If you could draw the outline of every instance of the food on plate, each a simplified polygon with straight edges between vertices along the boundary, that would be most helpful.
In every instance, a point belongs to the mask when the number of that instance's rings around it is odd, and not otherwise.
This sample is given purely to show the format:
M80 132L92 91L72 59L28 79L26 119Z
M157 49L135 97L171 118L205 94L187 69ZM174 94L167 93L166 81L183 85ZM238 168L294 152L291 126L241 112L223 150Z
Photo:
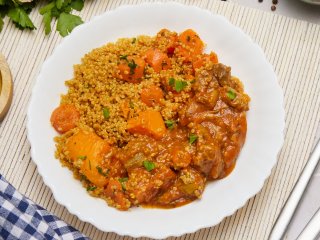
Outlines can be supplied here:
M109 205L120 210L127 210L131 207L140 206L171 208L186 204L200 198L207 182L224 178L233 170L236 160L245 141L247 128L246 119L250 98L244 91L243 85L239 79L231 75L231 68L219 62L216 52L205 53L205 44L194 30L188 29L179 34L163 28L156 36L139 36L135 38L123 38L93 50L84 56L80 64L74 66L74 78L65 82L69 91L62 96L60 105L53 112L50 120L52 125L60 135L56 137L56 156L62 163L73 171L75 177L81 181L91 195L105 199Z

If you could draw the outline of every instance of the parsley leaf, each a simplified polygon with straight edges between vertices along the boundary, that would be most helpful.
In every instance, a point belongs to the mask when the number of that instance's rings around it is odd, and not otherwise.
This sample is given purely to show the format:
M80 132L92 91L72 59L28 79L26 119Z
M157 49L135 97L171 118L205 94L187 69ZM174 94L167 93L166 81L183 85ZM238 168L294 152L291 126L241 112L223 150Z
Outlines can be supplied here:
M134 44L136 42L136 38L133 38L132 42L130 43Z
M87 191L92 191L96 189L98 187L94 186L88 186L87 189Z
M173 78L169 78L169 85L173 87L175 83L175 79Z
M17 8L11 8L8 12L8 17L15 23L17 27L21 29L25 29L27 28L33 30L31 29L36 29L36 28L32 22L28 15L23 8L19 7L15 7Z
M234 100L235 99L237 95L235 91L231 88L230 88L227 93L227 95L226 93L227 97L231 100Z
M103 107L103 115L106 120L110 117L110 112L109 108L105 107L104 109Z
M78 159L82 160L86 160L87 158L87 156L78 156Z
M198 139L198 136L194 134L191 134L189 137L189 143L192 144Z
M149 161L143 161L143 164L145 168L147 171L151 171L155 168L155 164L153 162Z
M84 0L73 0L70 5L70 7L78 11L81 11L83 9L84 5Z
M168 129L170 129L170 130L174 128L175 122L174 120L166 120L165 123Z
M124 60L129 61L127 59L127 55L120 55L120 57L118 57L122 60Z
M169 85L174 88L175 91L179 92L183 90L188 84L186 81L181 80L177 80L173 78L169 78Z
M0 33L2 31L3 25L4 23L2 17L0 15Z
M51 12L47 12L43 14L43 21L45 28L45 34L48 35L51 31L51 25L52 17Z
M177 92L180 92L181 91L188 85L187 82L181 80L177 80L175 81L175 85L174 87Z
M133 75L134 73L134 71L137 67L138 66L133 59L132 60L128 62L128 65L130 69L130 75Z
M97 166L96 165L96 169L97 169L99 174L103 176L107 177L109 172L109 169L107 169L104 173L101 167Z
M63 37L67 35L77 26L83 23L82 19L78 16L72 14L66 13L61 13L58 19L57 26L57 30Z
M123 190L126 190L126 187L125 182L129 181L128 180L128 178L126 177L122 178L119 178L118 180L121 184Z

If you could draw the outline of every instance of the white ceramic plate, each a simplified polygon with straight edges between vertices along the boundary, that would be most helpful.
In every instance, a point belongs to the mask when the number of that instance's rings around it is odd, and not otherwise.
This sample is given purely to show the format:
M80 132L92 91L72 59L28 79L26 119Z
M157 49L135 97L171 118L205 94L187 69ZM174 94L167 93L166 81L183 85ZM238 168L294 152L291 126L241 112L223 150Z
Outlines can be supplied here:
M217 224L225 217L230 215L245 204L247 200L256 194L262 187L277 159L277 155L283 143L284 115L283 104L283 93L277 82L275 74L259 46L254 43L249 37L222 17L201 9L174 3L163 4L158 3L133 6L124 6L106 13L75 29L72 34L65 38L43 65L34 88L28 112L28 137L32 147L32 159L36 163L46 185L50 187L56 200L83 221L89 222L101 230L115 232L122 235L128 235L136 237L145 236L156 238L164 238L170 236L177 236ZM247 139L237 163L235 170L227 178L208 184L201 200L192 203L185 206L170 210L135 208L126 212L122 212L108 206L104 201L90 196L77 180L73 178L71 172L66 168L61 167L60 162L54 158L55 145L53 139L56 134L49 121L52 110L59 105L60 94L67 91L64 81L73 77L73 65L80 62L81 57L86 53L108 42L114 41L121 37L131 37L142 34L153 35L163 28L180 32L187 28L193 28L207 44L207 50L214 50L218 55L221 62L231 66L233 75L240 77L244 84L245 90L251 97L250 110L248 114L248 126Z

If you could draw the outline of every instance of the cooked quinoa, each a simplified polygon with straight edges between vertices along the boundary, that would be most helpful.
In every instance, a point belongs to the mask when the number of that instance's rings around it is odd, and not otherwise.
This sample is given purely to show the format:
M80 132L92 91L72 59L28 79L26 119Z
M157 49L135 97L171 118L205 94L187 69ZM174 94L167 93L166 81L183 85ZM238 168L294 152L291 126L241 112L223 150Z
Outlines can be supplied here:
M232 170L236 158L244 141L246 132L245 113L248 108L249 98L243 91L242 83L237 78L230 76L230 68L218 63L215 53L203 54L204 45L198 35L190 29L179 35L168 30L162 30L155 36L138 36L134 38L123 38L95 49L88 53L81 59L81 63L74 66L74 78L65 82L69 92L61 97L60 107L64 108L64 117L54 112L51 121L56 130L62 134L55 138L57 148L56 157L73 171L76 178L81 180L89 193L104 199L112 206L122 210L141 204L170 207L179 206L201 197L206 181L226 176ZM157 119L150 119L150 125L159 120L165 129L154 129L155 133L148 133L148 127L135 126L133 132L128 125L146 122L142 116L158 116L154 113L160 113ZM160 94L155 101L148 102L142 99L144 89L156 89ZM149 50L155 56L165 57L159 69L152 61L157 61L157 57L153 57L150 64L147 54ZM139 67L138 59L146 62L140 78L132 79ZM80 138L88 142L82 146ZM179 195L180 199L174 199L173 195ZM90 153L84 155L78 154L86 151ZM74 145L79 144L79 151ZM94 180L95 175L100 179ZM186 40L181 40L182 35ZM231 151L232 146L236 149Z

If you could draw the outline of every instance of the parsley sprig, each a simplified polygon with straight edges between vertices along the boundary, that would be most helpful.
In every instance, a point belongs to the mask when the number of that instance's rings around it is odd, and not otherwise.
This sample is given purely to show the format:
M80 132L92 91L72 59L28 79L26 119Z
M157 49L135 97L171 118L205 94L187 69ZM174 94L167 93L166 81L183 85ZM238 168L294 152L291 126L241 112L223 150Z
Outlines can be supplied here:
M84 0L46 0L45 2L46 4L38 11L43 17L43 22L46 36L51 32L52 22L55 19L57 19L56 29L63 37L67 35L77 26L83 23L83 20L79 16L72 14L72 10L81 11L84 5ZM30 2L11 0L0 0L0 31L2 31L4 23L3 19L8 16L13 23L14 23L16 27L22 30L26 29L33 30L37 28L32 21L29 16L30 13L36 6L40 1L34 0Z

